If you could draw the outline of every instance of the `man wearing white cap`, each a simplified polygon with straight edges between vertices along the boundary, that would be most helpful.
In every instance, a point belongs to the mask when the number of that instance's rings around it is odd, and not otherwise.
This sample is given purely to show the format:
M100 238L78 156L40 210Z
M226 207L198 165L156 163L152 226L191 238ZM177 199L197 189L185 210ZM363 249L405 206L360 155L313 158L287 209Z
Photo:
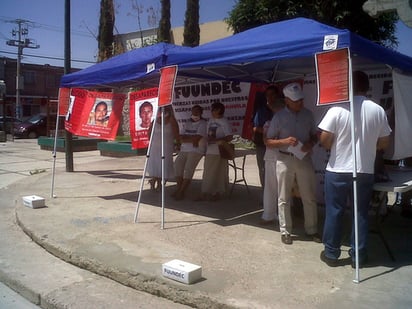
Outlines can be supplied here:
M303 107L303 99L304 97L301 85L295 82L287 85L283 88L285 99L286 107L277 113L272 119L267 134L266 146L279 149L278 161L276 166L278 183L278 203L279 225L281 236L281 241L285 244L292 244L292 226L291 205L292 189L295 178L297 182L302 200L304 212L305 222L304 226L306 234L313 240L317 242L321 241L317 231L317 206L315 190L316 179L310 153L317 140L317 130L313 115L309 110Z

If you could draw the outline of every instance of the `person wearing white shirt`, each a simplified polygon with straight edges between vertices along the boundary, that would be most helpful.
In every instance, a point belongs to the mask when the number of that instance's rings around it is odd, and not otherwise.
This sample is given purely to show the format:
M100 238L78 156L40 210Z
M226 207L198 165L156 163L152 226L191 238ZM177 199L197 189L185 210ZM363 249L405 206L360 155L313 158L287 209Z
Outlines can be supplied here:
M296 178L302 200L304 215L304 224L305 232L309 238L316 242L321 242L320 238L317 232L317 211L316 190L315 186L316 180L315 174L310 153L317 140L317 131L312 112L305 108L303 102L304 97L301 85L295 82L288 84L283 88L283 92L285 99L286 107L277 112L272 119L267 134L266 146L270 148L277 148L278 152L276 167L276 171L278 184L278 209L279 227L281 234L281 241L285 244L289 245L293 243L292 235L292 220L291 209L292 189Z
M174 163L177 186L173 195L176 200L180 200L184 198L185 193L193 177L196 168L200 160L206 151L207 123L202 117L203 107L196 105L192 107L191 113L191 118L184 124L182 134L180 135L181 145L179 153L176 158Z
M322 146L330 151L330 157L326 168L324 188L326 213L323 234L324 249L321 253L320 259L329 266L334 267L340 265L339 259L341 252L341 244L344 213L348 203L353 201L353 163L350 107L348 102L330 108L318 126L322 131L320 135L320 142ZM369 88L369 80L367 75L360 71L354 71L353 77L355 137L357 166L357 184L358 236L359 264L361 268L368 261L367 248L368 224L368 212L373 190L374 176L374 164L377 150L385 149L389 143L389 137L391 130L384 109L380 106L367 98L366 94ZM349 254L352 259L352 267L355 267L355 257L353 253L355 248L354 223L352 223L351 247Z
M219 200L227 191L229 182L228 169L228 160L220 156L218 144L221 141L230 142L233 138L228 120L224 117L225 107L221 102L214 102L211 106L211 117L208 122L207 126L208 140L206 154L204 164L204 168L201 189L201 196L195 200L202 200L207 199L213 201Z

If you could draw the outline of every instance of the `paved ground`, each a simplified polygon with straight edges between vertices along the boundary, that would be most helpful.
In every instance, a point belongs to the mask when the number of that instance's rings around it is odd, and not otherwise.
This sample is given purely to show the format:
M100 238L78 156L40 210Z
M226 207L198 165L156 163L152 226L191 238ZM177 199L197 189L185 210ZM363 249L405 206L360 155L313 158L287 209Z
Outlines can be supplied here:
M161 296L175 302L164 306L181 304L201 308L343 308L350 306L358 308L410 308L412 303L410 288L412 281L412 220L401 217L398 209L394 209L381 225L383 235L395 257L396 261L391 260L379 234L370 233L370 266L360 270L360 284L353 284L354 272L350 265L330 269L318 259L323 246L303 238L302 219L294 217L296 235L292 246L282 245L278 231L273 227L263 228L257 224L261 210L259 206L260 195L254 157L248 157L246 163L246 176L251 190L250 195L243 185L236 185L232 196L217 202L192 202L200 186L201 168L196 172L192 190L184 201L177 202L169 198L173 184L167 185L165 197L164 230L160 225L162 213L160 193L150 191L145 183L138 215L138 223L134 223L137 195L141 180L144 158L104 158L94 151L75 155L75 173L64 172L64 154L58 154L54 192L57 198L51 198L51 153L40 150L33 141L17 140L0 148L2 210L8 214L1 217L3 230L16 232L16 239L0 240L0 280L20 292L35 291L38 303L53 304L50 308L85 308L84 296L96 299L96 303L88 304L87 308L118 308L115 302L121 299L132 304L138 290ZM173 259L179 259L203 266L203 279L194 285L185 285L162 277L161 264ZM22 246L20 228L41 246L58 258L44 263L41 257L12 254L16 247ZM22 205L21 197L35 194L45 197L47 208L31 209ZM106 286L113 280L122 284L117 287L127 289L123 299ZM67 273L71 274L57 286L54 281L47 287L47 280ZM68 271L61 263L61 259L80 267ZM348 247L344 247L343 257L347 256ZM105 279L105 284L92 281ZM30 266L18 270L25 263ZM323 210L320 206L321 224ZM36 245L27 238L25 242ZM36 280L29 273L34 271Z

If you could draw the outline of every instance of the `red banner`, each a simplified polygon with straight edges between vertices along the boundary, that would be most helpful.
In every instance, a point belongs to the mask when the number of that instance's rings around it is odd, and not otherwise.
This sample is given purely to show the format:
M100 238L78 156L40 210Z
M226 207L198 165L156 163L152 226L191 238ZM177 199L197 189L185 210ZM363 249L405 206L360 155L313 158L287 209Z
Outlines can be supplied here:
M250 89L243 125L241 137L251 140L252 139L253 125L253 118L255 110L259 104L266 104L265 91L269 84L260 84L252 83Z
M130 93L129 97L130 111L130 134L132 142L132 148L135 149L147 148L149 144L148 130L151 123L154 119L157 111L158 103L158 88L151 88Z
M99 138L110 140L114 140L115 139L120 122L123 106L126 96L123 94L116 94L109 92L95 92L82 89L72 89L70 99L70 103L66 117L65 128L74 135Z
M349 52L348 48L341 49L317 54L316 55L316 67L318 91L317 105L323 105L335 103L342 103L350 101L349 94Z
M270 84L256 83L251 83L247 106L246 108L243 125L241 137L247 139L252 140L253 124L253 118L257 109L260 104L266 104L267 101L265 93L266 89L270 86ZM292 82L296 82L301 84L303 86L303 79L297 79L295 80L290 80L286 82L278 82L271 85L277 88L281 97L282 95L282 91L283 87Z
M70 88L60 88L59 91L59 95L58 99L59 103L59 107L58 112L59 116L65 116L67 113L69 108L70 100Z
M159 86L159 96L158 105L160 106L164 106L172 104L174 87L177 74L177 66L175 65L173 66L165 67L160 69L161 76Z

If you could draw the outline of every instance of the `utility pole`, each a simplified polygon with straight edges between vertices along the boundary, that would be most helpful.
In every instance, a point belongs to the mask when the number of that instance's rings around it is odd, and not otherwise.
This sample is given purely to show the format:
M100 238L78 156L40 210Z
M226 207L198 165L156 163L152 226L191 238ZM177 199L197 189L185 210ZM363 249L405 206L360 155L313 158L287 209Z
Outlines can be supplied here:
M71 0L65 0L64 9L64 69L64 74L69 74L71 71L71 38L70 34L71 26ZM73 140L72 133L66 130L65 133L65 150L66 168L66 172L74 172L73 151Z
M13 29L12 32L13 37L17 36L17 40L9 40L5 43L10 46L18 47L17 63L16 82L16 92L15 115L16 118L21 118L22 116L21 111L20 92L23 88L24 84L21 74L21 61L24 47L25 48L37 49L41 46L36 44L30 39L24 37L28 35L28 20L17 19L12 22L17 24L17 29Z

